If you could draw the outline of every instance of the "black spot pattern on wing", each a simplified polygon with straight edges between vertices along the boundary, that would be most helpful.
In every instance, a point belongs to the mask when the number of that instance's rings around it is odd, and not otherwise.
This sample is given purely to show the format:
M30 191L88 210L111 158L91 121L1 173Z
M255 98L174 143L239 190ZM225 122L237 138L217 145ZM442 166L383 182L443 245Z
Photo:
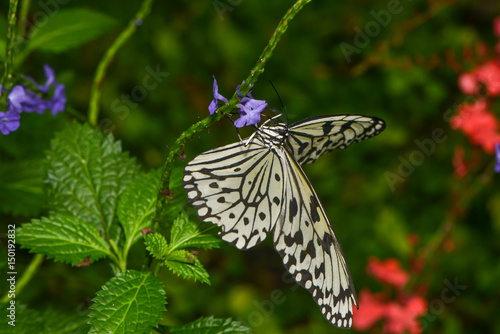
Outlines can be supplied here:
M311 118L292 124L289 128L288 146L295 160L300 164L308 164L313 162L325 153L337 148L343 149L353 143L367 139L381 133L385 128L385 122L379 118L352 114L354 115L334 115L322 116Z
M197 209L200 220L212 222L222 227L221 237L241 249L248 249L261 242L273 228L281 212L283 186L282 182L283 178L281 164L277 156L257 138L248 147L240 143L231 144L201 154L187 164L183 179L183 186L187 193L189 202Z
M289 204L281 222L277 224L274 233L275 248L282 257L284 265L300 285L309 291L320 308L324 317L337 327L350 328L352 324L352 303L358 306L357 299L351 277L340 246L313 189L299 165L294 161L287 151L283 151L283 158L287 167L284 200Z

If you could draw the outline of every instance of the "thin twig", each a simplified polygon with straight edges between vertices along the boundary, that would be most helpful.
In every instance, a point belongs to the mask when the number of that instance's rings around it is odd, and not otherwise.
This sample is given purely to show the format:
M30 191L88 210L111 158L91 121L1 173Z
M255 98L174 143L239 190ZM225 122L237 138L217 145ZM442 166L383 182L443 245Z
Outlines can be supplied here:
M149 14L153 0L144 0L139 11L106 52L98 65L95 75L91 91L91 95L88 114L89 123L94 126L97 125L97 121L99 112L99 105L101 94L101 85L106 75L106 72L110 63L117 52L127 41L137 29L139 23Z

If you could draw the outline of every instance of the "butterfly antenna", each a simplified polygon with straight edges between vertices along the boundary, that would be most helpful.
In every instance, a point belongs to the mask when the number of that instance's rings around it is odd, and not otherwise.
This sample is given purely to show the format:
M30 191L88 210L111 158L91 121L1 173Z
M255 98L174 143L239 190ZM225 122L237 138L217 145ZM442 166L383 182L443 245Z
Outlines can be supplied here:
M281 105L283 110L282 114L285 116L287 124L288 122L289 124L288 116L286 112L286 109L278 92L276 88L270 79L269 81L271 85L275 91L277 95L279 101Z
M238 137L240 141L240 142L244 142L243 141L239 132L239 130L234 124L234 122L232 118L228 115L225 116L229 118L228 119L232 122L235 129Z

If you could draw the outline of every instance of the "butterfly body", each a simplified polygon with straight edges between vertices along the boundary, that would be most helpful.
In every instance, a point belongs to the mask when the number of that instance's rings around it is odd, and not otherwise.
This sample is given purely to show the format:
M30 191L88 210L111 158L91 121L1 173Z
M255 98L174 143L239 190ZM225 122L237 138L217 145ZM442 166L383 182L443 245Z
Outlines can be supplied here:
M275 248L282 258L284 265L300 285L309 290L327 320L338 327L349 328L352 324L352 303L358 306L355 289L339 243L315 192L300 164L312 163L321 155L336 148L342 148L380 133L386 124L378 118L359 115L329 115L311 118L289 125L282 123L269 126L264 124L248 139L208 151L199 155L186 165L183 183L189 201L197 210L201 221L210 221L220 226L222 239L241 249L248 249L263 241L272 230L274 234L273 239Z

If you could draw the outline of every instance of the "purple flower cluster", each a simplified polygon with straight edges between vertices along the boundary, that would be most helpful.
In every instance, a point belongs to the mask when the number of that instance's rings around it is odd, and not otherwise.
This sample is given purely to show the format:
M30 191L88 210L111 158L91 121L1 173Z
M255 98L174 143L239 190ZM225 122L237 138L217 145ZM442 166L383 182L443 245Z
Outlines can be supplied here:
M0 112L0 132L5 135L17 130L20 125L20 115L22 111L27 113L36 112L42 115L48 108L54 116L65 109L66 102L65 87L63 84L58 84L55 78L55 71L49 66L44 64L44 69L46 81L43 85L37 83L34 79L27 77L27 79L37 88L37 92L21 85L17 85L12 88L8 94L7 103L7 112ZM0 94L6 92L0 85ZM52 96L48 96L50 91L53 86L53 92Z
M240 98L240 103L237 104L238 108L238 112L240 116L233 124L238 128L258 124L260 121L261 113L267 106L267 102L263 100L258 100L254 99L250 93L243 97L241 93L237 93ZM218 92L218 86L216 80L214 76L213 90L213 94L214 98L208 108L211 115L217 110L218 106L218 100L228 104L228 100ZM237 85L236 91L238 91L241 85Z

